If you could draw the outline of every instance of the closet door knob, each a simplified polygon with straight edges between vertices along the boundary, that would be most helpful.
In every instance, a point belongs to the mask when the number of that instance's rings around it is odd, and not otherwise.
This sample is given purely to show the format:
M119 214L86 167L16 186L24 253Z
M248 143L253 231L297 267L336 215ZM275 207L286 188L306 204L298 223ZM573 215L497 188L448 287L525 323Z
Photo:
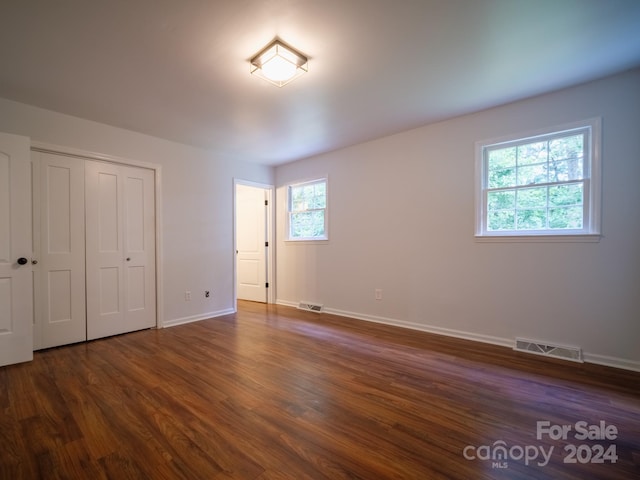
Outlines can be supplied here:
M26 258L22 257L20 257L17 261L18 264L20 265L24 265L28 263L28 260Z
M130 261L131 259L132 258L128 257L127 256L126 261Z

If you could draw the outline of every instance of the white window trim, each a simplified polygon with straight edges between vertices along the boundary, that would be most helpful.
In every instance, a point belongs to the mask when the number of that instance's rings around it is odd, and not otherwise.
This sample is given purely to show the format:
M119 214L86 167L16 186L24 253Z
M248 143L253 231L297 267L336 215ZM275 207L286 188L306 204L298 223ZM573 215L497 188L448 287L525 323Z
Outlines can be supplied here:
M318 177L302 180L287 184L286 189L286 206L285 219L286 237L285 242L311 244L324 244L329 242L329 200L330 200L328 175ZM326 186L326 205L324 210L325 232L323 237L310 237L290 238L291 231L290 228L291 189L290 188L323 181L324 181Z
M475 240L481 242L599 242L601 233L601 118L598 117L533 131L475 142ZM586 147L589 152L590 161L585 166L585 188L587 192L585 196L588 205L587 212L586 226L584 230L555 230L523 231L523 233L505 232L491 232L486 230L486 200L484 180L486 164L484 160L484 151L486 147L529 140L534 141L536 137L585 128L590 128L589 143Z

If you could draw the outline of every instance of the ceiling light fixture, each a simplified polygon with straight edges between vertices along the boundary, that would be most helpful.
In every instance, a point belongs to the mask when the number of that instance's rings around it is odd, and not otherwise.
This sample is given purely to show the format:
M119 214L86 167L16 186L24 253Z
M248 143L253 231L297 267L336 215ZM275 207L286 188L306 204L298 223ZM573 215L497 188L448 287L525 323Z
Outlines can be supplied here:
M308 71L308 58L299 52L285 44L277 38L250 60L251 66L251 73L279 87L281 87Z

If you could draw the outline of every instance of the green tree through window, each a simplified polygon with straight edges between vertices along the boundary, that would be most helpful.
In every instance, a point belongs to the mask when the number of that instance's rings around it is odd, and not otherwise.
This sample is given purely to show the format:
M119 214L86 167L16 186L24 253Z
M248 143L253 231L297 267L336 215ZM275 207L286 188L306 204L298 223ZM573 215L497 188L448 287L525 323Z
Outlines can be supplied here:
M583 181L584 147L584 133L572 134L563 137L511 146L504 148L487 148L485 153L487 165L487 231L495 231L565 229L583 229L583 219L584 187Z

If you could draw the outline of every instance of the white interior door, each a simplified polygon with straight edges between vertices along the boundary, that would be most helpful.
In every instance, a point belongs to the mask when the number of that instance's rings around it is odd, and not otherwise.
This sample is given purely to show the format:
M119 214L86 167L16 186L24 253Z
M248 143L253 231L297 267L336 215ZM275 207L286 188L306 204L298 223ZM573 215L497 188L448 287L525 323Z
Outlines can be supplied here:
M154 172L150 170L107 163L87 161L85 168L86 220L87 339L93 339L152 327L156 324Z
M30 143L29 138L5 134L0 134L0 366L33 360L33 283L31 262L33 250L31 220L31 190Z
M237 290L238 299L262 302L267 302L266 242L267 238L266 232L267 206L265 205L266 191L261 188L238 184L236 184L236 208Z
M35 297L36 320L34 334L34 349L54 347L86 340L85 264L84 185L84 159L34 151L32 157L35 184L34 199L37 225L36 256L38 263L35 269Z

